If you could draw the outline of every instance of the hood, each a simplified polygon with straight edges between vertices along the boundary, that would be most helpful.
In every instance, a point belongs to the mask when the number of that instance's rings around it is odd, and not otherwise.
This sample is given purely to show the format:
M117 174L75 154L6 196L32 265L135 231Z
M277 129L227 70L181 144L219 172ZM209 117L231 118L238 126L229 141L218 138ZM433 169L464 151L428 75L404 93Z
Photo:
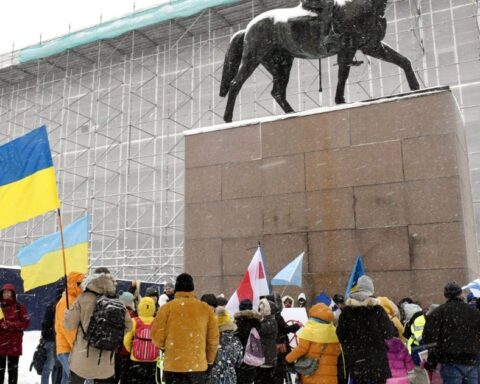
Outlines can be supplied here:
M258 310L261 315L263 319L271 315L275 315L277 313L277 309L275 303L265 298L260 300Z
M101 273L95 273L86 277L82 284L82 288L85 290L87 289L97 294L111 296L115 295L116 284L114 279L111 274Z
M292 303L292 307L296 306L295 305L295 299L294 301L293 297L287 295L283 297L282 298L282 303L285 307L285 301L290 300Z
M404 343L398 338L390 338L392 339L385 340L385 344L387 347L389 352L397 353L402 351L405 347Z
M408 323L416 313L421 312L423 313L422 309L418 304L412 303L406 303L402 305L402 306L404 313L404 323Z
M235 320L242 318L250 319L254 319L261 320L261 315L258 311L251 309L253 310L243 310L235 313L234 318Z
M70 297L78 297L83 291L81 287L82 286L78 284L83 282L85 278L85 274L78 272L70 272L68 276L67 277L67 282L68 292Z
M141 317L154 317L155 311L155 304L154 300L150 297L146 297L142 298L138 305L138 315Z
M389 298L385 297L378 297L379 304L381 305L390 318L397 317L399 317L399 312L398 308L395 303L390 300Z
M370 307L378 305L380 305L379 300L375 298L371 297L369 297L362 301L357 300L351 297L346 301L346 306L355 307Z
M14 285L9 283L5 284L4 284L0 290L0 299L3 300L3 291L6 290L10 290L12 293L12 297L13 301L16 301L16 289Z
M311 307L309 311L308 310L309 317L314 318L316 318L324 321L329 322L333 321L334 317L333 311L328 306L323 303L319 303Z

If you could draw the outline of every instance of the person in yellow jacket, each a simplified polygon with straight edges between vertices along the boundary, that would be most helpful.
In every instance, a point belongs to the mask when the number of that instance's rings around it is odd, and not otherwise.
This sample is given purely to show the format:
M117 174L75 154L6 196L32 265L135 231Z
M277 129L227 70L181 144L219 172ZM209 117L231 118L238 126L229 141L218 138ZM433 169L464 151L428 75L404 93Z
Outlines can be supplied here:
M378 297L377 299L389 317L392 322L398 333L398 337L404 342L406 342L406 338L403 335L404 331L404 327L401 322L399 318L400 313L398 308L395 303L386 297Z
M164 351L164 377L166 384L191 384L204 383L207 369L214 364L219 342L219 330L215 314L208 305L195 297L193 279L188 273L182 273L177 277L175 287L175 299L161 306L152 325L152 337L154 344Z
M69 363L69 355L72 350L76 335L77 330L66 330L64 327L64 321L65 311L67 308L66 293L64 292L61 299L57 303L55 311L55 322L56 344L56 348L57 358L62 366L62 377L61 384L68 384L70 374ZM81 285L85 277L83 273L77 272L71 272L67 277L68 296L70 309L72 307L78 297L83 292Z
M127 351L130 352L130 358L132 361L129 367L127 382L134 382L137 384L151 384L155 379L156 362L159 357L159 349L153 343L151 339L151 326L153 322L156 309L156 302L150 297L143 297L138 305L138 317L132 318L133 322L131 331L127 332L124 337L124 345Z
M331 309L323 303L319 303L310 308L309 313L309 319L303 328L297 334L299 341L298 346L289 353L285 358L288 363L293 363L302 357L314 358L319 359L319 365L316 371L312 375L306 376L301 376L301 384L337 384L337 360L341 350L335 327L332 323L334 315Z

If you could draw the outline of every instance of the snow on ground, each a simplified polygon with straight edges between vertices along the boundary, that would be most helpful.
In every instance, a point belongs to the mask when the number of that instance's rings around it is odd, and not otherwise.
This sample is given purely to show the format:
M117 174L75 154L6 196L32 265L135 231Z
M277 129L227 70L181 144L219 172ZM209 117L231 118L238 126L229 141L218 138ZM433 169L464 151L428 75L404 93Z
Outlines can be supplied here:
M18 384L40 384L40 377L33 368L30 373L29 368L32 361L33 354L38 344L41 335L41 331L30 331L24 333L23 342L23 354L20 358L19 363L19 375Z

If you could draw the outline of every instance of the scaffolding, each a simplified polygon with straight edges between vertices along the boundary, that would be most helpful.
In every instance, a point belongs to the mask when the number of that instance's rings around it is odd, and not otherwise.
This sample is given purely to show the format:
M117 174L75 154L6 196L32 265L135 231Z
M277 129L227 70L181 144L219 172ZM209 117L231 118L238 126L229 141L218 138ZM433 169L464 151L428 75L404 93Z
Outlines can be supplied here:
M120 278L160 282L171 280L183 270L184 130L221 123L226 101L218 96L223 59L231 36L261 12L274 8L296 6L297 0L246 0L223 6L205 9L188 18L174 19L125 33L117 37L69 49L57 55L32 61L20 62L18 51L0 57L0 144L43 124L47 125L55 163L65 225L89 211L91 218L90 267L106 266ZM477 223L480 219L480 38L478 0L395 0L387 4L388 31L385 41L411 59L422 87L450 84L461 106L466 124ZM296 111L333 105L337 73L336 58L328 58L322 67L323 93L318 93L319 61L295 60L287 96ZM367 64L352 70L346 91L347 100L354 101L380 97L409 90L400 68L366 57L357 57ZM270 96L271 80L266 70L260 67L244 86L237 102L235 120L283 113ZM33 240L56 230L54 213L15 226L0 232L0 264L17 265L15 255L19 248Z

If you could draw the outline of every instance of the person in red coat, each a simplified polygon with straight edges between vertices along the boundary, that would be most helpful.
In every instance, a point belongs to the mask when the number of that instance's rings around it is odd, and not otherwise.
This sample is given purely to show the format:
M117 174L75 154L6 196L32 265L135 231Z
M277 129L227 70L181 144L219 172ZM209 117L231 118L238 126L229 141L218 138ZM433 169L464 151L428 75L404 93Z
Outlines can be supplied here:
M8 363L8 384L17 384L18 374L18 366L19 358L22 354L22 347L23 331L30 325L25 306L17 302L15 287L11 284L5 284L0 290L0 306L3 316L0 312L0 384L4 384L5 371Z

